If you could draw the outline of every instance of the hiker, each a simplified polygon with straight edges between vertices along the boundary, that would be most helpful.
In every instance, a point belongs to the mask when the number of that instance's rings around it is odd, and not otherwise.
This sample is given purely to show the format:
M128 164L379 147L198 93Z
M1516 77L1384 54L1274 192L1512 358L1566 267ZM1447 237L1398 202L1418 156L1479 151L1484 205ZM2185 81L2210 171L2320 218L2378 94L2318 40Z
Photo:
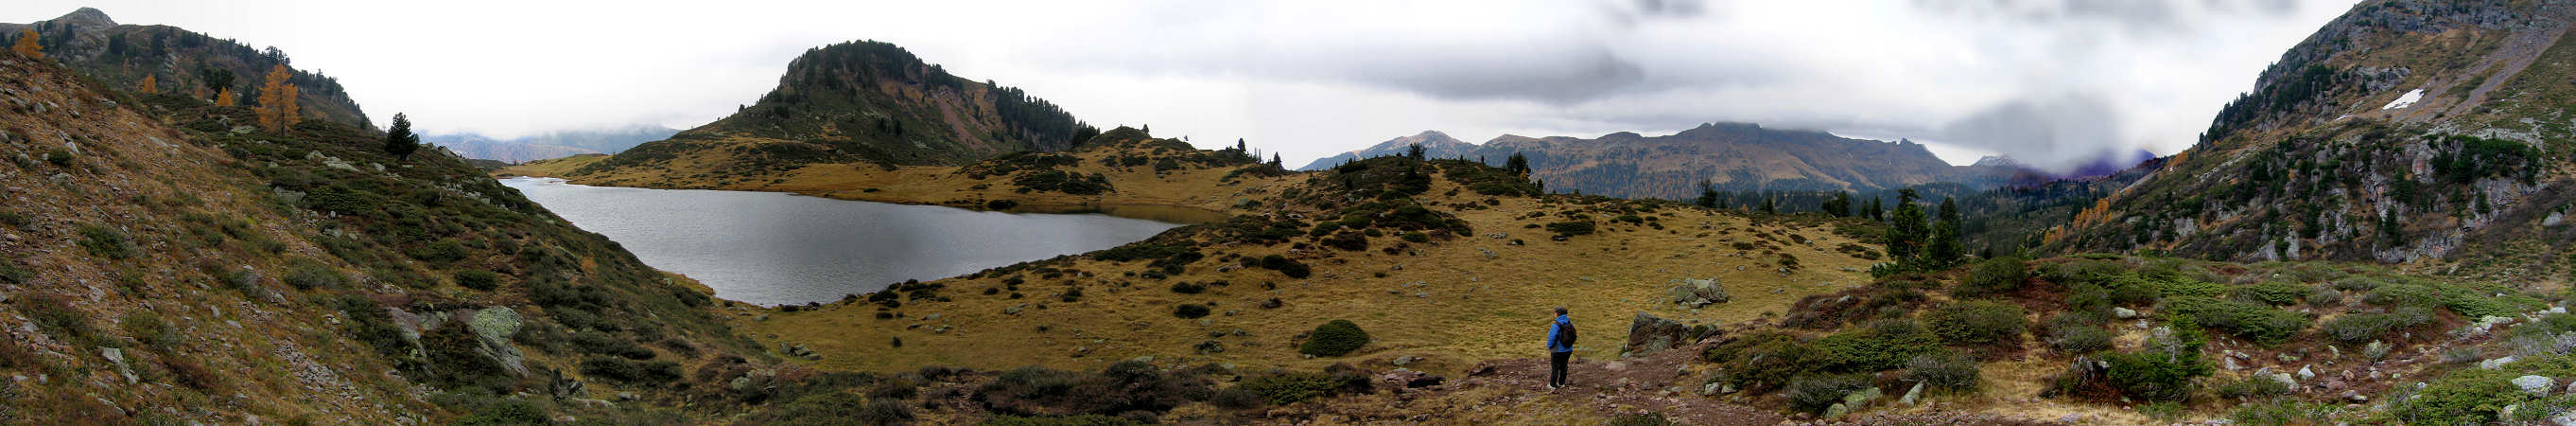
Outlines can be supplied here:
M1546 343L1550 357L1550 368L1549 385L1551 389L1564 387L1567 383L1567 369L1574 346L1577 334L1565 307L1560 306L1553 309L1556 315L1550 326Z

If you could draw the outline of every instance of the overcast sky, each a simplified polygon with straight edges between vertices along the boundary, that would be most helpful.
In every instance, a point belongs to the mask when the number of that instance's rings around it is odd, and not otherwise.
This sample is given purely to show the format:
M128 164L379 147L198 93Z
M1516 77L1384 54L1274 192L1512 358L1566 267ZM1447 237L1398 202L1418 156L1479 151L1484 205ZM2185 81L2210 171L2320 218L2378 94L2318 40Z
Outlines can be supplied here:
M809 47L859 38L894 42L962 77L1021 87L1098 126L1152 124L1158 136L1187 136L1204 147L1244 139L1295 164L1423 130L1440 130L1473 143L1504 134L1590 137L1623 130L1658 136L1716 120L1826 130L1847 136L1932 142L1943 158L1960 164L1997 151L2036 162L2062 164L2108 151L2140 149L2166 155L2189 146L2221 105L2249 88L2263 66L2351 5L2351 0L1873 0L1827 1L1560 0L1384 1L749 1L95 1L13 0L0 5L0 22L50 20L81 6L98 7L121 23L171 25L287 51L297 67L336 76L377 121L404 111L431 132L473 131L503 137L558 130L654 123L684 129L720 118L772 88L788 61Z

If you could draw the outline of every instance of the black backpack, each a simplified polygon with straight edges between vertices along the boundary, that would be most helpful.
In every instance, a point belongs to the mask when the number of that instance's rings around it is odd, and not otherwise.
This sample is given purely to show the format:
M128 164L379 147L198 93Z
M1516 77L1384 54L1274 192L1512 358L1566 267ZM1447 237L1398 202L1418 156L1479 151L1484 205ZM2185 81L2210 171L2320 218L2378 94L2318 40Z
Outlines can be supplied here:
M1552 342L1555 346L1563 348L1572 348L1575 344L1577 337L1575 329L1570 323L1555 323L1558 330L1556 341Z

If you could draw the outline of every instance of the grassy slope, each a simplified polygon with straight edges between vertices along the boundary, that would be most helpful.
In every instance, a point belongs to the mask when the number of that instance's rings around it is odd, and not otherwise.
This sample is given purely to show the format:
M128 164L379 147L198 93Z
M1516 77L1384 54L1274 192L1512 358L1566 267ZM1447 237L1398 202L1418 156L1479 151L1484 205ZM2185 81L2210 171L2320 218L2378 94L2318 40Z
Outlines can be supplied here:
M756 354L750 343L688 302L706 305L705 290L647 269L604 238L571 227L454 157L427 151L401 162L378 151L375 140L343 125L313 119L282 136L231 124L250 121L247 107L215 107L179 96L137 97L105 90L60 68L0 54L0 95L17 110L0 118L0 145L13 160L0 173L10 192L0 246L2 304L0 350L16 352L0 369L26 380L0 384L14 402L0 405L0 421L198 421L214 423L301 419L391 423L398 417L434 421L470 414L491 397L441 396L440 391L548 392L547 368L590 383L594 399L623 387L667 406L688 382L631 386L587 376L576 364L595 355L588 346L566 346L569 335L595 335L659 361L696 361L734 353ZM509 307L526 318L520 339L501 343L524 353L531 377L466 368L475 355L397 335L382 313L421 318L420 332L462 329L443 315L493 307ZM533 397L527 402L553 413L614 420L637 413ZM493 290L464 288L453 277L475 269L500 272ZM127 385L101 351L119 346L142 382ZM573 292L598 305L547 302L537 287ZM400 347L424 344L434 355L418 359ZM567 330L572 314L589 320ZM172 328L145 327L153 317Z

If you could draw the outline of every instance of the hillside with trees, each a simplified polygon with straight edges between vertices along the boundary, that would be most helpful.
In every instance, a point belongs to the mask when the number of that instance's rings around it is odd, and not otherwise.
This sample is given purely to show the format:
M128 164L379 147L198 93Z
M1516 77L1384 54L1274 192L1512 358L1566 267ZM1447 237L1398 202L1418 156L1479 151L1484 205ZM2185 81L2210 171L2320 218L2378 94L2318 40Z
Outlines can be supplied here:
M294 95L302 117L332 121L364 129L375 128L367 116L334 77L292 68L292 58L274 47L260 48L235 40L218 38L170 26L118 24L98 9L82 8L58 18L24 24L0 23L0 42L15 44L32 39L44 56L120 90L181 95L209 101L228 96L246 101L268 95L262 91L265 78L274 68L287 67L286 83L298 88Z

